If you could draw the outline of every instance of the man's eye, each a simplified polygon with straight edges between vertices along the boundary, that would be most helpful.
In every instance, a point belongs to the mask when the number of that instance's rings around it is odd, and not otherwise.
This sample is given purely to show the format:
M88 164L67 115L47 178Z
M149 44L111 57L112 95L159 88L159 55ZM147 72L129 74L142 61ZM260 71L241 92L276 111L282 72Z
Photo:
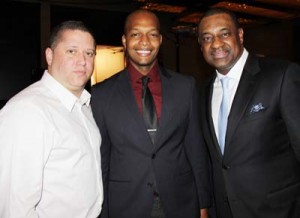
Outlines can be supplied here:
M229 32L224 32L226 33L222 33L221 37L222 35L222 38L227 38L232 34Z
M159 33L152 33L149 35L153 38L158 38L159 37Z
M214 37L208 36L204 36L203 38L202 36L202 41L205 42L211 42L213 38Z
M95 52L91 51L90 52L86 52L86 55L89 57L94 57L95 56Z
M133 33L129 35L132 37L139 37L141 35L138 33Z
M76 54L77 51L73 49L69 49L68 51L67 49L67 53L72 54Z

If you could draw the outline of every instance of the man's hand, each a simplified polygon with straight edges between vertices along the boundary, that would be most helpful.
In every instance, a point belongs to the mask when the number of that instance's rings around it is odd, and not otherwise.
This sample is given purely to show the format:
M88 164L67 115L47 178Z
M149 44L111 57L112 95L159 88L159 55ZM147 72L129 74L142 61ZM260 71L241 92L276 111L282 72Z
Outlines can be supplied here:
M203 218L209 218L208 214L208 210L206 209L201 209L200 212L200 217Z

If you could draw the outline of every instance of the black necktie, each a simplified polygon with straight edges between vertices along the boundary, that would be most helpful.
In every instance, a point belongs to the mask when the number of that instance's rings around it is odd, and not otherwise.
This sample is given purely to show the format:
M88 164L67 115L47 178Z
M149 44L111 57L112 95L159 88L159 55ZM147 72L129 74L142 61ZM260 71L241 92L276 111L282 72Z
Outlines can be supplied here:
M148 86L149 79L147 76L143 76L142 79L142 99L143 115L147 128L147 130L150 136L153 143L154 143L155 136L157 128L157 118L155 106L153 97Z

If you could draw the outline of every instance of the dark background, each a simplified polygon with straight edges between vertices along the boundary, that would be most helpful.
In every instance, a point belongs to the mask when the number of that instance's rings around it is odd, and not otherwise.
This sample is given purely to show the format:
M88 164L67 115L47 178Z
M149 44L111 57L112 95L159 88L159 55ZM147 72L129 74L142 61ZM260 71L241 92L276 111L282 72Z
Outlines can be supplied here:
M113 45L120 46L124 21L130 10L106 10L97 8L80 6L69 4L65 5L53 4L42 5L40 1L22 2L24 1L5 1L0 3L0 24L1 28L0 41L0 108L8 99L27 86L39 79L43 71L46 67L44 57L44 50L47 45L47 41L49 34L51 28L62 21L71 19L84 21L93 30L96 37L97 44L106 45ZM180 73L192 75L200 82L204 80L212 70L204 61L200 51L195 33L191 29L174 31L174 27L175 19L173 14L161 12L156 12L161 21L163 39L163 43L159 58L160 62L167 67ZM259 55L283 58L300 63L300 56L299 52L300 46L300 23L299 18L287 20L275 20L262 24L252 25L244 27L245 47L251 52Z

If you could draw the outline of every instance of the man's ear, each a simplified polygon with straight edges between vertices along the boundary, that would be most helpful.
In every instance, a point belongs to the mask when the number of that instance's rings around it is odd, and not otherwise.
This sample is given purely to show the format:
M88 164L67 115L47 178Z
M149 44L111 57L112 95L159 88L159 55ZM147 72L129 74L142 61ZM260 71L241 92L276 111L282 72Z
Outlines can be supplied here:
M200 38L198 36L197 39L198 43L200 46L201 51L202 51L202 47Z
M122 36L122 44L124 48L125 51L126 49L126 38L124 34Z
M244 39L243 35L244 36L243 28L239 28L238 31L238 33L241 44L243 44Z
M163 38L161 34L160 35L160 46L162 43Z
M47 49L46 47L45 53L46 61L49 66L52 64L53 54L53 53L52 49L48 47Z

